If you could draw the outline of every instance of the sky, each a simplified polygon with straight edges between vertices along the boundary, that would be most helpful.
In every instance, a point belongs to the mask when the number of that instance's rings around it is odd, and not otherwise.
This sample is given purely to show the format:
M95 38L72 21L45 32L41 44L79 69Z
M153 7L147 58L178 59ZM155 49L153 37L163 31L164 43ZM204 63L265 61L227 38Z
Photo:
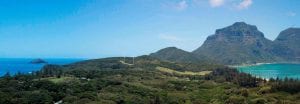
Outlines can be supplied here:
M192 51L200 47L208 36L214 34L215 30L221 28L228 26L234 23L243 21L249 24L256 25L259 30L263 32L266 38L273 40L277 37L280 32L290 27L300 27L300 0L0 0L0 58L97 58L121 56L136 56L149 54L166 47L174 46L187 51Z

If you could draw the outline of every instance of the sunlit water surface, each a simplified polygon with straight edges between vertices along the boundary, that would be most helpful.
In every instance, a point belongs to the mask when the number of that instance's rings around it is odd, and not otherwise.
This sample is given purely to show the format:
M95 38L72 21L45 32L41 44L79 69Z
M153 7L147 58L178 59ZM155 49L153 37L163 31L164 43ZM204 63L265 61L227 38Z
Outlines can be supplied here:
M282 79L283 78L287 77L289 78L300 79L300 64L261 64L261 65L243 66L238 67L238 71L248 73L254 76L267 79L272 78L277 78L277 77Z

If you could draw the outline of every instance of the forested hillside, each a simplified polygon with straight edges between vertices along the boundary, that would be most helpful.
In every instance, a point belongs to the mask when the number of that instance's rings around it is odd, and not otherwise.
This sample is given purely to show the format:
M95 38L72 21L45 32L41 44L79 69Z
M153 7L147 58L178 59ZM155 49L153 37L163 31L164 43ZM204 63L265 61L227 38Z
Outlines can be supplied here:
M29 74L19 74L12 76L8 74L0 78L0 104L52 104L56 102L67 104L144 104L230 104L242 104L246 103L253 104L275 103L282 104L297 104L299 101L299 91L300 81L286 79L282 81L278 79L272 79L268 81L259 78L255 78L248 74L240 73L235 69L230 68L220 65L215 66L211 65L206 66L202 65L182 63L174 63L163 61L146 56L136 57L135 64L129 57L125 58L111 58L89 60L68 65L61 66L55 65L47 65L40 71Z

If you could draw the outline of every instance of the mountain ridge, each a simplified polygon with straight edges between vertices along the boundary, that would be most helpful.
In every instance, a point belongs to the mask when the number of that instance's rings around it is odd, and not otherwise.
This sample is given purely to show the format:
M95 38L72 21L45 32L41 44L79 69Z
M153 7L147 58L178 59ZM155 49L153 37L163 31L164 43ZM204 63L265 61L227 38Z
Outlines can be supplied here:
M285 58L283 59L287 60L297 61L297 56L299 59L300 53L300 28L289 28L284 30L283 30L274 41L274 47L272 47L272 53L279 56ZM284 50L285 51L280 51L280 50Z
M271 62L287 62L298 61L294 57L299 57L300 51L299 43L300 39L300 28L289 28L282 31L274 41L269 40L264 36L263 32L259 31L255 25L251 25L244 22L237 22L229 26L216 30L215 34L208 36L204 43L198 48L192 52L188 52L174 47L170 48L165 48L160 50L155 53L150 54L150 56L165 60L179 62L193 62L197 63L202 62L206 62L203 60L209 60L212 62L231 65L242 64L249 64ZM204 57L206 59L198 61Z

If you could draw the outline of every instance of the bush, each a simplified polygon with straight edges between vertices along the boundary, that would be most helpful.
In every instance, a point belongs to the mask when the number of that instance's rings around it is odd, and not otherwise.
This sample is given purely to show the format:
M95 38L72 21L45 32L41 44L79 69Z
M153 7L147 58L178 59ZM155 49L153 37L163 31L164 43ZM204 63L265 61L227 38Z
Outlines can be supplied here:
M84 92L79 94L80 99L84 99L84 98L94 101L96 98L97 94L93 92Z
M266 104L267 102L267 100L263 98L257 98L252 100L251 99L251 104Z
M74 102L79 99L77 98L79 97L68 95L70 96L65 96L67 97L63 98L63 102L69 103L73 103Z
M28 99L29 102L27 103L32 104L52 104L53 102L52 103L53 98L51 97L47 91L44 91L40 92L34 92L29 95L27 99Z
M264 94L272 92L271 91L271 87L264 87L260 88L261 89L257 92L260 94Z
M11 97L12 99L11 95L10 97L8 93L0 92L0 104L5 104L10 102Z
M245 98L242 96L231 96L224 102L227 104L245 104L246 102Z
M249 95L249 91L247 89L243 88L242 90L241 88L240 94L245 97L248 97Z

